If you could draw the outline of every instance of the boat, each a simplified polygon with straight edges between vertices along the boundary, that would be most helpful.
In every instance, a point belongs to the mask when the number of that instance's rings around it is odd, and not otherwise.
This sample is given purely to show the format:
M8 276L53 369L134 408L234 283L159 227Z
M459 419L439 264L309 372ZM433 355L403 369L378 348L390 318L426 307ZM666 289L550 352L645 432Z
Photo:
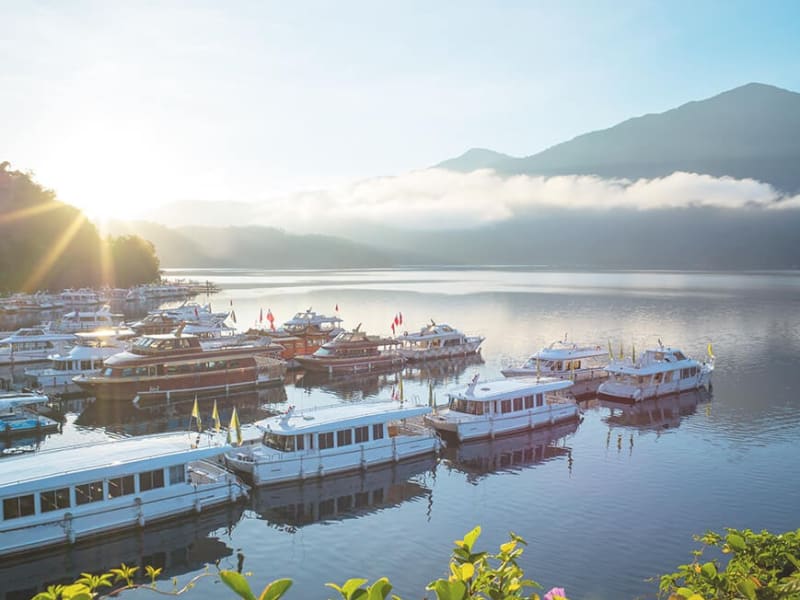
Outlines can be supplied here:
M609 374L608 379L599 386L598 393L601 397L637 402L658 396L699 388L710 384L714 366L714 359L710 344L708 350L709 360L702 362L688 357L679 349L660 345L656 348L648 349L637 358L635 355L613 361L605 368Z
M67 306L85 307L94 306L100 304L101 302L98 294L90 289L82 288L77 290L69 289L65 289L60 295L60 300Z
M379 336L371 336L360 330L360 324L353 331L343 332L338 335L332 340L325 343L311 355L301 355L294 357L302 368L313 371L340 372L352 372L367 371L399 367L405 362L405 358L395 352L384 348L397 345L399 342L391 338L383 338Z
M29 386L48 394L69 394L77 392L81 389L73 382L73 377L99 373L105 359L124 350L126 346L137 334L131 329L118 327L74 334L77 343L67 352L53 354L48 357L52 364L46 368L25 368L25 375Z
M259 366L256 355L266 358L274 358L281 348L274 344L256 344L229 346L205 350L197 336L183 334L180 328L173 333L148 335L137 338L127 350L113 355L104 360L104 368L102 373L76 376L73 381L90 395L102 400L133 400L135 396L167 398L190 395L222 393L228 394L253 388L260 384L270 382L259 378Z
M572 380L574 385L571 391L576 396L592 393L596 392L598 385L607 378L608 374L605 368L609 362L609 355L600 345L580 344L569 342L565 339L553 342L548 346L531 355L523 365L504 369L500 371L505 377L538 376L553 377Z
M573 386L572 381L554 378L518 378L479 382L477 374L465 388L458 388L448 392L449 406L425 417L425 422L435 429L443 436L453 438L460 442L473 439L488 438L549 425L578 418L580 413L574 397L563 392Z
M185 514L197 513L215 506L235 502L247 494L248 488L234 475L210 460L229 449L228 445L202 445L185 433L136 437L63 448L3 459L0 474L0 496L2 500L2 519L0 523L0 556L5 557L59 545L66 545L125 529L142 528L152 523Z
M344 331L340 325L342 319L337 316L330 317L315 312L310 308L305 311L297 313L281 327L275 330L253 329L249 333L260 335L269 335L277 343L285 348L281 355L291 366L295 366L293 359L299 355L309 355ZM270 312L267 319L272 320Z
M0 393L0 436L10 437L20 435L40 434L58 429L60 424L53 419L37 413L32 407L46 405L49 401L49 397L38 393L12 392L8 393Z
M123 315L111 312L110 306L106 304L99 309L94 311L90 310L84 311L77 310L66 313L56 322L52 324L52 328L57 331L64 333L73 333L81 331L90 331L103 328L112 328L120 325Z
M468 336L447 324L438 324L431 319L431 323L421 328L419 332L405 332L396 338L401 344L396 351L410 361L446 358L477 353L484 338L480 336Z
M438 438L428 429L414 419L430 412L430 407L405 404L397 401L381 401L337 405L299 412L291 408L282 415L260 421L243 433L245 444L225 454L225 463L230 469L245 474L257 485L271 484L316 478L352 470L367 469L380 464L397 462L401 460L437 452L441 446Z
M0 340L0 365L12 365L25 363L46 361L50 355L56 352L62 352L76 340L73 335L51 331L48 327L28 327L20 329L8 336Z
M201 346L206 349L216 348L238 344L255 339L237 331L234 327L228 326L222 318L214 321L202 322L187 322L183 328L183 333L194 335L200 339Z
M151 311L142 319L131 324L131 328L140 335L144 335L168 333L172 331L183 323L203 325L210 325L224 322L230 313L224 312L212 312L210 304L201 305L195 302L185 302L177 307Z

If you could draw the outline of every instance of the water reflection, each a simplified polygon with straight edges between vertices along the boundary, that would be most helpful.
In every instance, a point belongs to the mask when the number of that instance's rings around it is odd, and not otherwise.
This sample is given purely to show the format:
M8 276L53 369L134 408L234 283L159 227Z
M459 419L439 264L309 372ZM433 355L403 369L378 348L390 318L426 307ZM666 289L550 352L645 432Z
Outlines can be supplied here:
M423 484L427 476L435 477L436 459L431 456L367 470L295 484L257 488L253 495L253 507L258 517L277 529L294 534L298 527L321 521L335 521L362 516L383 509L397 506L409 500L426 497L431 498L431 490Z
M375 372L360 374L330 374L322 372L315 372L305 371L299 377L294 387L310 392L314 388L331 394L344 401L358 401L378 396L385 390L390 390L398 385L398 371L391 371Z
M4 560L0 566L0 600L27 600L50 585L74 582L83 572L100 573L124 563L129 566L139 566L141 573L146 565L164 569L158 579L167 579L201 569L233 554L229 539L234 525L239 522L243 512L242 503L217 510L204 512L199 515L107 537L99 537L70 546Z
M712 398L711 392L703 388L655 398L635 403L618 402L605 399L599 400L599 405L609 409L609 415L602 420L612 427L619 427L632 428L642 431L651 430L659 431L679 427L682 418L695 413L699 404L709 402Z
M568 468L572 467L572 448L566 445L566 438L576 432L579 426L579 421L573 421L541 429L485 440L449 445L443 452L443 463L447 468L465 473L468 482L474 485L489 474L505 471L516 471L534 466L539 463L566 456Z

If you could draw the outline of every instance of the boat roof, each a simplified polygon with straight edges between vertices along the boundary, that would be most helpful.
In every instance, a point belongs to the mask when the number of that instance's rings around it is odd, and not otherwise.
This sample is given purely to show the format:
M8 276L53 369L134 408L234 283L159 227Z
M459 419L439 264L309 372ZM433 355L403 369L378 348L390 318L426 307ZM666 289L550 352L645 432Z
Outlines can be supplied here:
M205 445L202 439L199 447L192 448L192 444L197 440L197 433L179 432L136 437L55 449L3 459L0 471L0 496L24 493L64 485L88 482L92 480L131 474L145 470L151 470L185 463L189 461L216 456L230 449L230 445Z
M329 323L338 323L343 320L337 316L329 317L312 311L309 309L306 311L296 313L291 319L286 321L283 325L303 325Z
M43 328L21 328L7 337L0 340L0 343L8 343L17 341L48 340L67 340L74 339L73 334L55 333Z
M84 332L76 332L74 335L81 340L87 340L102 339L122 337L132 337L137 335L135 331L129 327L123 326L125 327L109 328L103 328L92 331Z
M431 339L447 336L461 336L465 334L447 324L438 324L432 321L431 324L422 327L419 332L403 333L403 335L398 336L398 339L412 339L416 340Z
M548 360L567 360L593 357L606 355L607 351L601 345L581 344L571 343L559 340L531 355L531 359Z
M0 410L4 411L19 406L42 404L46 403L50 400L46 395L27 392L7 392L3 393L0 393Z
M605 370L613 373L639 375L648 375L660 372L670 371L691 366L701 366L700 361L685 356L679 348L660 347L656 349L648 349L634 362L630 357L620 360L615 360L608 365ZM675 353L680 353L683 358L678 357Z
M526 394L541 393L569 388L573 385L573 381L550 377L519 377L521 378L501 379L490 381L480 381L468 384L465 388L461 387L449 390L446 394L452 398L470 400L491 400Z
M432 411L429 406L408 404L397 401L380 401L374 402L343 404L296 412L292 410L286 414L268 418L257 423L260 430L285 435L294 435L300 433L309 433L335 431L344 428L375 424L424 415Z

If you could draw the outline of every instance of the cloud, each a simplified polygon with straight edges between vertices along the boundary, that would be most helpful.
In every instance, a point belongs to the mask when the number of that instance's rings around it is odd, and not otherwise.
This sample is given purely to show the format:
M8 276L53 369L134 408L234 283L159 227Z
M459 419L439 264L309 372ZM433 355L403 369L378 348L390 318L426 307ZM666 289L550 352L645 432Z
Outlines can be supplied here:
M595 176L503 176L490 169L462 173L441 169L426 169L391 177L376 177L329 189L304 191L254 205L252 210L228 212L230 218L236 220L236 214L241 215L237 223L275 225L290 231L311 231L335 233L336 227L349 224L373 223L412 229L455 229L505 221L519 215L554 209L603 212L612 209L624 209L640 211L701 207L735 209L800 209L800 196L788 197L775 190L772 186L752 179L737 179L682 172L655 179L607 179ZM215 211L213 222L220 224L220 211ZM194 210L192 216L196 219L202 218L202 211Z

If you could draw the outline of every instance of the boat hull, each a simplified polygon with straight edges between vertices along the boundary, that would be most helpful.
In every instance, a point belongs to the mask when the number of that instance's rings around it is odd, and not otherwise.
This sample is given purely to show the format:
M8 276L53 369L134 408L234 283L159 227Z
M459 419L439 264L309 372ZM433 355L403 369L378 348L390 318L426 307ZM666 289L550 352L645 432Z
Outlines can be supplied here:
M532 369L520 367L501 370L502 375L509 378L514 377L536 377L537 375L550 377L554 377L564 380L572 380L574 384L570 389L571 393L577 397L595 394L598 388L608 377L608 373L603 369L590 369L573 372L550 372L542 373Z
M703 370L695 377L670 382L638 386L612 381L606 381L598 387L598 397L627 402L638 402L652 398L698 389L710 385L711 371Z
M452 346L446 346L434 348L417 349L405 348L399 348L395 351L409 361L418 361L431 360L464 356L478 352L483 339Z
M477 418L472 415L456 416L446 409L439 414L428 415L424 417L425 422L445 438L453 439L459 442L478 439L491 438L523 431L546 427L578 418L580 413L577 404L571 403L555 403L518 413L503 415L492 415L492 418Z
M314 356L296 356L295 360L299 363L301 367L309 371L335 373L347 373L366 372L376 370L384 370L402 366L406 359L398 355L382 355L363 359L351 359L353 358L341 359L321 358Z

